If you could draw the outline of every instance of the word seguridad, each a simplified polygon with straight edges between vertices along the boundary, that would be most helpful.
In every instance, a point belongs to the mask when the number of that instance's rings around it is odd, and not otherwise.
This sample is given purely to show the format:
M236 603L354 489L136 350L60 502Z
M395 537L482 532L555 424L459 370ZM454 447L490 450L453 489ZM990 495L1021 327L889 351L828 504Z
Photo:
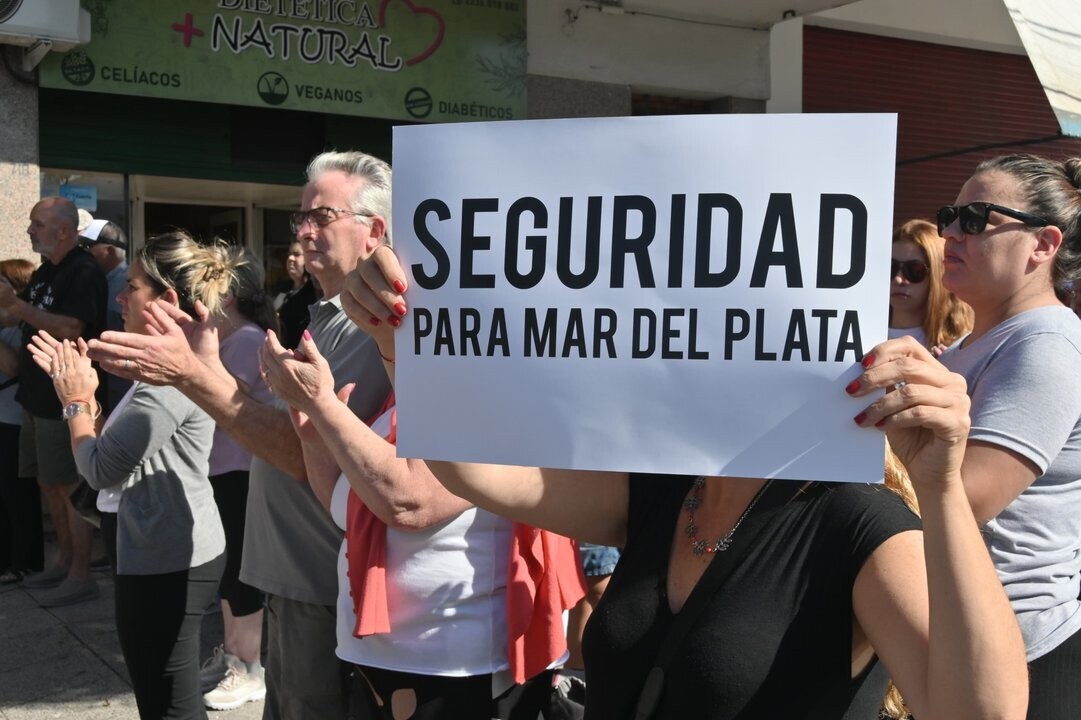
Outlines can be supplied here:
M556 272L560 283L571 290L592 286L599 278L602 217L606 211L611 220L611 265L608 283L613 288L625 287L627 261L633 261L641 289L657 287L650 252L659 235L657 227L658 209L650 198L640 195L618 195L605 204L603 196L589 196L585 213L584 266L579 272L570 268L574 240L575 198L561 197L554 223L556 231ZM469 198L462 200L457 228L444 224L454 218L448 204L434 197L419 202L413 214L413 231L436 265L429 273L424 262L412 263L411 270L417 285L428 290L438 289L450 280L451 258L440 237L458 237L460 245L460 288L494 288L496 276L474 272L474 256L492 249L492 237L476 234L477 216L501 212L498 198ZM819 203L818 246L814 288L842 289L854 286L865 274L868 212L858 197L842 194L821 194ZM698 195L693 232L694 271L691 285L696 288L721 288L733 283L741 270L744 221L743 207L734 196L723 193L707 193ZM538 197L523 197L512 202L505 212L504 279L513 287L524 290L537 286L545 275L550 237L546 234L523 234L524 218L532 219L532 231L549 230L552 213ZM765 287L770 267L782 268L788 288L804 288L803 268L796 236L796 217L791 193L772 193L767 201L749 287ZM684 287L683 264L686 241L686 195L672 195L667 251L667 288ZM849 243L851 266L842 272L833 270L837 213L846 212L852 222ZM714 218L719 212L724 213L724 267L718 271L710 268L715 246ZM633 237L628 231L633 219L640 221L641 232ZM527 271L519 270L521 255L528 255ZM442 232L432 230L433 217Z

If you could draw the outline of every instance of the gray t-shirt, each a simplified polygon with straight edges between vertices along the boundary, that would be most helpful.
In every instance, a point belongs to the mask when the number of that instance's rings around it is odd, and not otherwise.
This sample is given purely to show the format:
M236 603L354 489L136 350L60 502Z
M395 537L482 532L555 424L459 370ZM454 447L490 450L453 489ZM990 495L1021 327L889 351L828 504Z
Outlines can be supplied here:
M970 438L1006 448L1034 463L1042 473L1021 495L982 528L983 535L1022 629L1029 661L1048 653L1081 628L1081 604L1078 599L1081 584L1081 321L1068 308L1057 306L1033 309L1006 320L981 337L963 346L956 344L940 358L949 369L965 376L972 401Z
M338 591L337 555L343 536L306 482L300 482L256 456L251 466L241 580L271 594L297 601L330 606L335 606ZM373 418L390 393L390 384L374 341L354 325L342 311L339 297L314 303L310 308L311 322L308 327L320 352L327 358L338 389L351 381L357 383L348 405L358 417L367 421Z
M79 473L93 488L123 489L118 513L117 546L118 573L124 575L162 574L204 565L225 551L224 533L208 477L208 459L214 427L213 419L175 388L139 384L128 402L97 438L82 442L74 456Z

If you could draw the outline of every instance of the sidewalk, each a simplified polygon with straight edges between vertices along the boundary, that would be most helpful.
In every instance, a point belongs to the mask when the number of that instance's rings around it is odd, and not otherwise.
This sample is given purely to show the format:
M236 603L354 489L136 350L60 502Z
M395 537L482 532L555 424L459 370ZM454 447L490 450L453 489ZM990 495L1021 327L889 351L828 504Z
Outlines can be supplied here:
M102 593L96 600L56 609L41 609L34 598L40 593L24 589L19 585L0 586L0 720L39 720L58 718L76 718L88 720L136 720L138 713L116 636L113 613L113 583L109 572L96 572L94 576ZM213 612L204 617L201 658L207 658L222 639L221 613ZM208 712L212 720L255 720L262 717L263 702L252 702L232 711Z

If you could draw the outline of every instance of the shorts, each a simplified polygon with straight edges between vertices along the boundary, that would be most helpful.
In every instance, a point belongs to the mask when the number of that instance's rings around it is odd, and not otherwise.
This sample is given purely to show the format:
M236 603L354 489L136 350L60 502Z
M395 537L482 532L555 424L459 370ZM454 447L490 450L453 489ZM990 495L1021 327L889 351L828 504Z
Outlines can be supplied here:
M579 550L585 576L590 577L612 575L621 556L620 548L582 542Z
M24 412L20 435L20 452L19 477L36 477L39 484L43 486L59 486L74 485L79 479L71 446L71 439L67 425L63 420L36 417Z
M221 597L229 602L230 610L235 617L247 616L263 609L265 597L261 591L239 580L242 559L249 478L247 471L232 471L209 477L226 538L226 562L221 581L220 591Z

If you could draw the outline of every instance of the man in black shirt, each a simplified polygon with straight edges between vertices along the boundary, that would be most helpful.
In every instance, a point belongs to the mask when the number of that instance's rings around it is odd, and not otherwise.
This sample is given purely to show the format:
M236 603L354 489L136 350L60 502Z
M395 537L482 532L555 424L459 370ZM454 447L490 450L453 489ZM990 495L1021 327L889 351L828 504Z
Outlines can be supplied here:
M40 329L60 340L97 337L105 326L106 278L88 252L77 245L78 211L72 202L58 197L42 198L31 210L28 232L33 250L43 256L43 264L35 271L26 289L17 296L7 282L0 282L0 307L20 321L23 333L19 359L20 385L16 397L25 410L20 443L20 476L36 475L45 497L58 539L59 550L55 565L26 579L26 588L54 588L38 599L43 606L56 607L97 597L97 585L88 572L93 529L73 509L67 500L78 481L68 433L51 379L34 362L26 346Z

